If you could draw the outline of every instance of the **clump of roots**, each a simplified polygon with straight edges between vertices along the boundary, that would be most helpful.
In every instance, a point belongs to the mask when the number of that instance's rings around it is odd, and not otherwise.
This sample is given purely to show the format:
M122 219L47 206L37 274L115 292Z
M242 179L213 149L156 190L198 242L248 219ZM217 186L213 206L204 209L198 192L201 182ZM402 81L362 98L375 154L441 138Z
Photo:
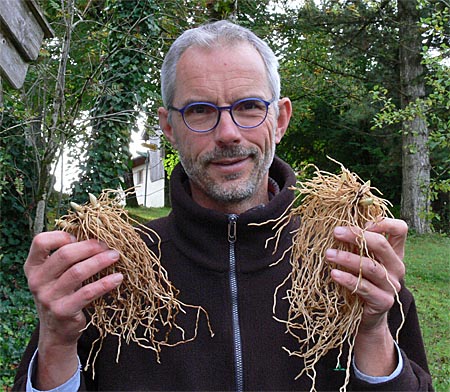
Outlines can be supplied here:
M98 199L90 194L90 202L83 205L71 203L72 210L55 222L58 228L75 236L79 241L95 238L121 253L119 261L87 280L85 285L107 275L118 272L123 274L124 278L120 286L108 295L94 300L86 310L90 316L89 325L95 326L99 333L98 339L93 342L86 367L94 366L96 358L102 347L103 339L108 335L118 336L118 347L116 359L118 363L122 340L128 344L134 342L141 346L155 351L158 363L161 346L172 346L195 339L201 312L206 315L211 336L213 336L206 311L200 306L186 305L177 299L178 291L169 280L167 272L160 263L159 250L160 239L157 233L133 220L122 206L115 190L104 190ZM196 309L197 313L195 327L192 338L185 338L185 331L176 322L176 317L180 312L185 313L185 307ZM158 241L158 255L151 251L138 233L147 237L153 242ZM181 337L176 343L169 343L169 335L175 327Z
M340 164L342 172L338 175L322 171L312 164L308 166L314 169L313 179L298 182L294 189L299 195L283 216L274 221L276 233L272 239L277 240L281 233L292 220L300 220L299 228L293 233L292 247L286 252L290 252L291 272L284 282L278 286L274 298L274 312L275 314L277 293L290 281L291 285L287 290L285 299L290 303L287 320L277 320L286 324L287 332L294 336L300 345L297 351L288 351L290 355L301 357L304 362L304 366L297 378L306 373L312 380L311 390L315 390L315 364L332 349L338 348L336 370L346 370L345 382L341 390L345 390L349 380L351 359L355 336L363 314L363 304L359 297L333 281L331 277L331 270L343 268L325 260L325 251L330 248L360 253L361 258L368 257L374 260L367 248L363 234L367 223L376 222L389 215L389 202L372 194L373 190L379 191ZM343 225L362 229L356 246L335 241L333 234L334 227ZM344 369L340 363L345 344L350 348ZM359 278L357 288L361 278L361 268Z

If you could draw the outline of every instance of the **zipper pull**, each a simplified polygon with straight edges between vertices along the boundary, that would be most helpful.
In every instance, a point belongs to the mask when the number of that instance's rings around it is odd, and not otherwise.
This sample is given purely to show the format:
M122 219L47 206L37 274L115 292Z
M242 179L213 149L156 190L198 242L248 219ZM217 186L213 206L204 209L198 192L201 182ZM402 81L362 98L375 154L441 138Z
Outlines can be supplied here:
M236 241L236 233L237 231L236 224L238 216L236 214L232 214L228 216L229 220L228 227L228 239L229 243L235 243Z

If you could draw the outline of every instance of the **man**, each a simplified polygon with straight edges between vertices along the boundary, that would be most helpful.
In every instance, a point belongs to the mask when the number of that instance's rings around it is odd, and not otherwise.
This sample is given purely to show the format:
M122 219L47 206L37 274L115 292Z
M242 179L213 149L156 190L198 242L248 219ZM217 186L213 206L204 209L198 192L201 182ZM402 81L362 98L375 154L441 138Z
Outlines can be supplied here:
M159 109L160 124L166 136L179 153L181 164L173 172L171 181L172 211L169 217L148 223L161 236L161 260L183 302L201 306L207 310L215 336L211 339L206 324L201 322L196 339L188 343L162 349L160 364L156 363L155 354L135 344L122 344L120 358L116 363L117 338L107 338L95 362L95 378L89 372L80 372L79 359L84 365L96 333L89 328L81 333L87 322L82 310L95 298L106 294L121 284L122 275L114 274L81 288L81 282L118 260L118 253L93 240L77 242L64 232L43 233L34 239L24 268L38 309L40 324L28 347L17 376L15 388L73 390L309 390L312 386L310 377L295 378L302 368L302 360L288 355L283 347L294 351L296 342L285 330L284 325L273 318L272 308L275 289L289 273L288 258L272 267L291 243L290 229L285 230L276 252L265 247L266 240L273 235L270 225L248 225L279 217L291 203L293 195L289 187L295 183L295 176L290 167L275 156L275 147L286 131L291 115L291 104L288 98L279 99L280 91L277 60L268 46L249 31L226 21L221 21L185 32L173 45L166 57L162 70L162 93L165 106ZM431 383L412 296L401 284L405 270L402 260L407 229L403 222L386 218L366 232L367 246L379 262L364 260L362 280L356 292L364 301L364 315L355 341L350 388L354 390L431 390ZM352 291L356 285L360 262L360 255L329 249L327 258L353 272L332 271L334 280ZM345 372L336 371L336 352L332 352L317 363L316 390L337 390L343 385ZM392 285L399 291L406 317L397 347L391 334L402 322ZM339 227L334 234L339 241L355 243L355 235L349 227ZM194 321L190 315L180 315L180 323L188 330ZM288 308L277 308L277 317L282 318ZM391 285L379 263L386 268Z

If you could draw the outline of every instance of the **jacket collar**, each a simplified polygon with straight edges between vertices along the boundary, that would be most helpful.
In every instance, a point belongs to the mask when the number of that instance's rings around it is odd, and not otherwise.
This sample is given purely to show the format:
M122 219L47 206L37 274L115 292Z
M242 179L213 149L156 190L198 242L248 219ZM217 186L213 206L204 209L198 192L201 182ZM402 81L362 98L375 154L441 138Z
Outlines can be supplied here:
M172 237L173 244L186 256L196 263L206 268L224 272L229 269L229 254L230 244L228 240L228 234L229 216L200 206L191 199L188 178L180 164L172 171L171 185L172 211L169 218L173 226ZM291 243L290 228L285 229L277 250L274 254L275 241L270 241L266 248L266 241L276 233L272 230L273 222L257 226L250 223L260 224L279 217L284 213L294 199L293 191L289 187L295 184L296 178L292 168L276 156L268 174L278 186L279 191L275 191L267 205L258 206L239 215L237 220L235 249L237 270L241 272L250 272L266 268L281 257L283 250L287 249ZM277 189L272 185L271 189Z

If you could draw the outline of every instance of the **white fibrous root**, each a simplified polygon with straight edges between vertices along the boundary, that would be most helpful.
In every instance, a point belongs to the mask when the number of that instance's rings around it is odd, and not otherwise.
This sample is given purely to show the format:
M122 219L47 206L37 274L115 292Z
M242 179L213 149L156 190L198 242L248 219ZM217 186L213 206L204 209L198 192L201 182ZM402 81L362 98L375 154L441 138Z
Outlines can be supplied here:
M98 198L89 193L89 203L81 205L71 202L71 211L56 221L56 227L73 235L79 240L96 239L105 243L109 248L117 250L120 255L119 261L87 280L84 285L88 284L110 274L120 273L125 277L119 287L107 295L94 300L86 310L90 316L87 328L91 325L95 326L99 333L99 337L93 343L85 368L93 367L93 377L95 373L94 364L106 336L111 335L117 336L119 342L116 358L119 362L122 340L127 344L134 342L141 346L155 351L159 363L161 346L173 346L193 340L197 334L199 319L202 312L206 317L210 333L213 336L207 312L200 306L186 305L177 299L179 293L170 280L160 261L160 239L157 233L130 217L123 206L116 190L104 190ZM175 322L179 312L186 313L186 308L194 309L197 313L195 326L191 337L186 338L184 330ZM158 254L154 253L145 243L141 236L145 236L152 242L157 243ZM178 332L175 343L169 343L169 337L175 328Z
M368 182L362 181L356 174L352 173L341 164L333 160L341 166L341 174L335 174L322 171L313 165L308 165L304 170L313 169L315 173L311 179L299 180L293 190L298 194L294 202L280 218L270 221L276 233L269 241L275 240L277 246L281 233L292 222L296 220L299 224L293 235L291 248L284 252L290 254L291 271L287 278L277 287L274 297L274 315L276 311L279 291L289 283L284 299L289 303L287 319L274 318L286 325L287 332L295 338L299 345L298 350L292 351L285 349L290 355L302 358L305 365L296 378L306 374L312 379L311 391L315 391L316 363L332 349L338 349L336 369L346 371L345 382L340 391L345 391L349 381L352 354L355 338L363 313L363 302L355 292L362 278L362 259L366 257L376 262L367 247L364 235L367 225L375 224L384 218L391 215L389 211L390 202L377 196L371 192L381 193ZM330 248L357 253L361 259L358 283L353 292L335 283L331 277L331 270L343 268L326 260L325 251ZM357 234L357 246L335 240L333 233L336 226L347 226L353 228ZM349 347L344 367L341 362L345 346ZM401 305L397 293L397 301Z

